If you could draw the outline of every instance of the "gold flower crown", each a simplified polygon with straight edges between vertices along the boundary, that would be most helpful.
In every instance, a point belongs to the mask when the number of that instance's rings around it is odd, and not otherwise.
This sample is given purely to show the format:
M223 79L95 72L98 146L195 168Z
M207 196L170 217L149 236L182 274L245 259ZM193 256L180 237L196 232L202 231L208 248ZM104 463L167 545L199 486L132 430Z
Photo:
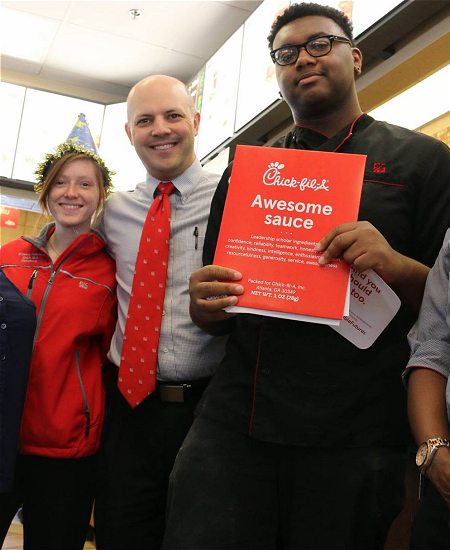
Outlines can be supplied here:
M34 173L36 174L36 183L34 188L37 193L41 193L43 188L44 180L48 169L52 163L63 156L67 152L73 152L80 153L95 161L104 171L106 178L104 185L106 188L106 195L108 196L112 193L113 186L111 177L117 173L109 169L101 158L91 151L79 145L68 142L64 142L56 147L54 152L46 154L45 160L39 163L38 167Z

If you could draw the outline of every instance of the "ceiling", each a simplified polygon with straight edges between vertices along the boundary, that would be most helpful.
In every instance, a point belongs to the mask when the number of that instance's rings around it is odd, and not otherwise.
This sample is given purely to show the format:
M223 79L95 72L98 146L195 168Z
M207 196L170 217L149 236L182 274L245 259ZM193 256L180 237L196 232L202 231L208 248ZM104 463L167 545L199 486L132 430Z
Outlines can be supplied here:
M214 54L262 2L262 0L210 1L179 0L151 1L124 1L2 1L0 6L55 23L55 29L51 34L49 43L43 51L39 61L26 61L12 55L1 55L2 68L43 77L120 95L125 95L130 87L146 75L164 73L188 83ZM15 24L13 37L23 43L30 40L30 34L25 25ZM141 10L141 16L134 19L128 14L131 9ZM8 29L2 28L3 38ZM3 26L7 18L2 17Z

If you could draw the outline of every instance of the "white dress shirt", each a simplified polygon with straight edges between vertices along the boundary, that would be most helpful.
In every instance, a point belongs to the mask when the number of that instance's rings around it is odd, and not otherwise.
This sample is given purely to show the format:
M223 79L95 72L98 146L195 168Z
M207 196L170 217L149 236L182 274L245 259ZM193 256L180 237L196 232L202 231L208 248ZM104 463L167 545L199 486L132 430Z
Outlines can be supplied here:
M188 286L191 273L202 266L202 252L211 201L220 177L204 171L199 161L195 159L194 163L181 175L171 181L177 189L170 197L171 213L171 235L166 287L159 345L157 379L164 381L184 381L195 380L211 376L223 357L226 337L213 337L200 330L190 319ZM116 192L106 202L100 233L104 236L111 254L116 261L118 305L118 319L109 354L110 361L119 367L124 332L135 266L142 230L148 210L154 199L155 192L160 181L148 174L146 180L138 184L133 192Z

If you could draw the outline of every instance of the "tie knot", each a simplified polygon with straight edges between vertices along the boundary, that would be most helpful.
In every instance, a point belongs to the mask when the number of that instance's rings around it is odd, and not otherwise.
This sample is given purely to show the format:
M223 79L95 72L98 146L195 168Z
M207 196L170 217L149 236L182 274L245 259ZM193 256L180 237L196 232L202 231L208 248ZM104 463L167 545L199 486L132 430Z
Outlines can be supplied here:
M174 184L171 182L162 182L158 184L158 189L161 194L166 194L170 195L174 192L175 188Z

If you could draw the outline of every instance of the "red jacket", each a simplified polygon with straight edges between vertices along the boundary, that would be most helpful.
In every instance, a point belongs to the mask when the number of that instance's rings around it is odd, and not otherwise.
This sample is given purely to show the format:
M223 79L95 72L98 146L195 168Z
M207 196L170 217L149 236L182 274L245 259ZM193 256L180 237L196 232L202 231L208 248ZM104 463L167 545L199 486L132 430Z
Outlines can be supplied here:
M60 458L74 458L92 455L98 450L104 414L104 387L101 364L106 361L106 355L115 325L115 263L104 249L105 243L95 232L79 235L53 264L44 247L46 240L54 230L54 224L48 224L36 238L23 237L1 247L0 265L11 281L34 301L37 311L37 327L21 429L21 453Z

